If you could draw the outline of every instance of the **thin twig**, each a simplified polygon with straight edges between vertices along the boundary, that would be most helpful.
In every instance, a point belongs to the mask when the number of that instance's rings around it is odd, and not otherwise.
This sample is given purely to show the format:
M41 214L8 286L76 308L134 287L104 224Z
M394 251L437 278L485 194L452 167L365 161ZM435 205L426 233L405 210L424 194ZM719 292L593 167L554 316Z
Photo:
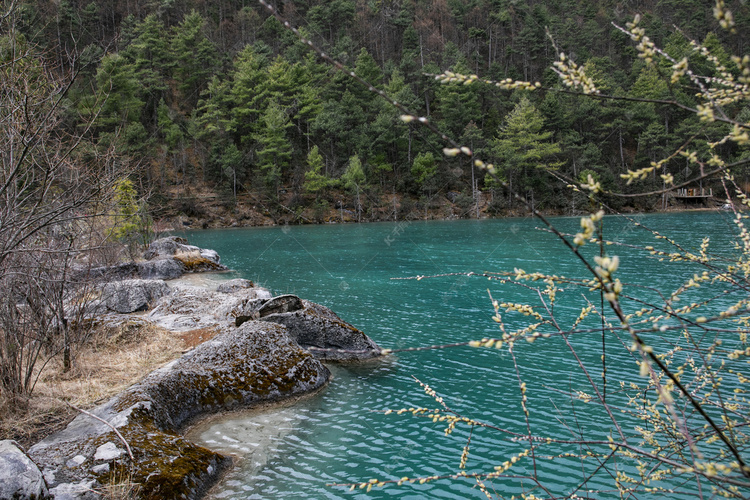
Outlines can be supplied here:
M129 458L133 464L135 460L130 447L128 443L119 431L111 424L105 420L99 417L68 402L65 402L68 406L77 411L81 413L97 420L111 428L113 432L117 435L120 440L124 445L127 451Z

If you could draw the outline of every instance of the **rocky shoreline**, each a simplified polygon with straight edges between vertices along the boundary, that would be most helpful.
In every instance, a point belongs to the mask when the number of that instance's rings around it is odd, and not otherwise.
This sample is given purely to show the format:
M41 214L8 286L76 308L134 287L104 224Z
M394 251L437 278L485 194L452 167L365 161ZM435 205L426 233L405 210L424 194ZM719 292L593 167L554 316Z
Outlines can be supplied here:
M460 208L452 202L459 193L451 192L437 198L433 207L417 208L415 199L407 203L398 202L398 210L393 209L393 200L384 201L381 209L358 218L353 208L331 208L318 215L310 206L301 213L284 206L274 215L266 210L262 210L249 200L239 201L235 207L231 209L214 197L196 199L193 210L181 211L174 210L162 216L156 226L162 231L175 231L285 225L334 224L377 222L400 222L409 221L478 219L528 217L533 216L526 207L504 208L496 212L490 210L490 200L484 194L479 205L479 213L474 207ZM654 200L651 204L619 207L619 211L626 214L643 213L668 213L688 211L717 210L724 205L725 201L715 198L703 205L674 203L665 209L661 207L661 201ZM579 216L587 214L586 204L576 209L539 209L544 216Z
M79 499L100 498L101 487L124 482L137 484L140 498L200 498L231 463L231 458L193 444L180 434L197 419L227 411L253 407L300 396L320 389L328 383L331 373L320 361L349 362L381 356L382 349L362 332L342 320L328 308L290 295L272 296L271 292L246 280L228 280L214 289L144 278L143 268L150 276L222 269L217 253L188 245L182 238L170 237L154 242L145 255L146 262L94 271L110 278L99 288L100 296L88 305L91 315L99 321L115 324L125 321L148 322L179 333L209 326L220 333L159 369L105 403L78 415L66 428L41 440L24 453L11 441L0 441L0 498L32 498ZM198 265L191 268L185 261L187 256Z

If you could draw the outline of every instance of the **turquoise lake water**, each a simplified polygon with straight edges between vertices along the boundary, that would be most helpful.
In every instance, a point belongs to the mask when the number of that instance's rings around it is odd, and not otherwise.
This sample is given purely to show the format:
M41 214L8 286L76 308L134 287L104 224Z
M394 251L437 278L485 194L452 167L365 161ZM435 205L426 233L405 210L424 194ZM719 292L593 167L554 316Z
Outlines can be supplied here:
M327 389L292 406L216 420L197 429L191 436L216 449L243 457L212 494L214 498L323 498L486 498L470 479L374 488L369 494L327 484L456 473L469 430L461 425L449 436L444 434L445 424L409 415L384 414L382 410L438 406L414 381L413 376L430 385L457 412L514 432L526 433L514 363L507 350L459 348L396 353L382 360L359 365L331 366L334 377ZM234 277L248 278L278 294L292 293L327 306L385 347L393 349L460 342L499 335L487 289L497 300L539 303L534 291L480 277L448 276L417 280L393 280L397 278L455 273L509 271L517 268L572 277L588 277L583 268L554 236L537 228L541 223L532 219L503 219L304 226L196 231L185 234L192 244L217 250ZM612 424L596 405L571 404L570 390L581 387L591 393L570 351L559 337L516 345L521 377L528 382L532 428L537 435L571 437L565 426L584 427L605 441ZM724 248L734 239L730 213L698 213L634 216L639 221L696 250L703 235L711 235L711 247ZM614 246L607 248L622 259L618 275L624 282L639 284L638 295L656 297L659 290L670 293L694 271L686 264L667 266L628 247ZM466 472L486 472L528 447L495 430L477 428L473 433ZM553 492L570 494L585 470L593 470L596 464L560 457L540 463L538 474ZM608 340L608 369L613 381L638 379L638 366L614 336ZM636 245L657 244L653 237L620 218L605 217L605 238ZM576 334L573 342L581 359L597 378L601 370L601 334ZM581 289L571 287L558 294L555 313L562 323L570 326L584 304ZM489 491L507 498L530 484L521 479L488 481ZM598 474L581 490L607 488L617 497L606 474ZM553 218L558 229L572 233L579 231L579 218ZM504 313L508 328L519 327L529 318ZM511 470L520 476L531 473L529 460L522 460ZM719 300L718 306L732 301L729 297ZM597 251L593 245L585 246L587 252ZM598 295L591 295L595 305L599 304Z

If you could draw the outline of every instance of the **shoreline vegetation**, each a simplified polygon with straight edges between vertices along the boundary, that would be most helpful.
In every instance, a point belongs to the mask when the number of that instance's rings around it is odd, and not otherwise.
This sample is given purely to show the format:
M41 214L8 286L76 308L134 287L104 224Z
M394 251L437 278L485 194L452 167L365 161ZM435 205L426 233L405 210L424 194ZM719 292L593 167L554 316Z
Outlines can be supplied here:
M477 220L497 218L532 217L532 212L521 207L513 210L505 210L499 213L490 213L485 203L477 212L474 207L462 208L445 198L439 202L435 202L433 208L412 208L409 212L393 211L359 219L352 209L329 209L323 214L314 214L312 208L295 214L291 210L278 216L259 211L252 201L238 202L235 208L229 209L223 204L206 200L196 206L192 216L181 213L165 215L154 222L154 231L160 234L165 232L200 229L214 229L244 227L260 227L293 225L415 221L424 220ZM657 202L650 206L633 206L621 207L616 213L632 214L637 213L674 213L690 211L720 210L727 201L714 196L703 202L673 202L663 209ZM579 216L586 213L586 210L538 209L543 216Z
M74 407L86 409L101 403L143 379L156 369L178 358L192 349L216 336L220 330L215 327L203 327L185 331L175 331L138 319L145 313L132 313L132 319L125 318L119 322L102 321L95 326L88 342L81 346L72 369L67 372L63 370L61 357L57 356L52 358L37 371L38 381L30 398L26 400L10 400L0 392L0 440L12 439L25 449L46 437L62 429L80 413ZM210 271L205 273L189 274L172 281L198 286L206 286L205 282L194 278L200 274L220 274L228 271Z
M738 29L727 33L715 17L711 3L690 0L680 9L651 0L632 5L609 1L596 4L566 0L553 5L541 3L406 1L382 9L379 3L314 0L285 5L277 18L259 3L220 5L182 1L166 5L66 2L42 7L19 2L18 13L5 21L31 56L53 69L63 92L60 126L69 133L85 130L73 161L83 163L94 157L117 168L108 171L133 185L114 184L129 199L120 215L176 216L190 227L220 227L372 220L439 219L524 214L522 199L549 214L579 214L588 209L586 194L564 187L594 181L622 198L635 195L627 172L649 169L652 162L670 156L640 182L644 192L655 192L672 184L725 195L717 177L695 180L696 166L671 152L688 146L684 138L724 134L721 122L705 124L692 110L700 100L682 72L669 82L669 64L658 68L636 51L621 27L638 13L647 14L649 34L675 62L683 59L698 74L721 79L724 72L739 77L744 67L729 56L744 50L740 34L750 20L750 8L737 4L733 19ZM613 99L588 100L569 92L555 63L559 53L567 53L589 78L588 85ZM496 179L463 156L445 157L442 135L466 145L474 157L498 166ZM633 198L609 199L615 211L649 211L665 204L658 194L631 206ZM734 162L745 154L733 143L722 143L718 153ZM716 52L713 60L693 46L693 40ZM495 83L493 88L467 84L479 77ZM309 45L285 28L284 22L296 27ZM741 186L749 182L746 171L738 176ZM457 75L476 75L467 82L457 81Z

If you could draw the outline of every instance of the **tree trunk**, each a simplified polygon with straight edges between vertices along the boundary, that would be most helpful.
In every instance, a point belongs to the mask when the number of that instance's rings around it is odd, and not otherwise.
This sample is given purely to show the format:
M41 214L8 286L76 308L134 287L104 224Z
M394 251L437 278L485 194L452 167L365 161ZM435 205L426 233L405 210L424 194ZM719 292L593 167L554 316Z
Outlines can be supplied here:
M356 206L357 214L357 220L359 224L361 221L361 208L362 208L360 200L360 191L358 185L356 188L356 192L357 208Z

